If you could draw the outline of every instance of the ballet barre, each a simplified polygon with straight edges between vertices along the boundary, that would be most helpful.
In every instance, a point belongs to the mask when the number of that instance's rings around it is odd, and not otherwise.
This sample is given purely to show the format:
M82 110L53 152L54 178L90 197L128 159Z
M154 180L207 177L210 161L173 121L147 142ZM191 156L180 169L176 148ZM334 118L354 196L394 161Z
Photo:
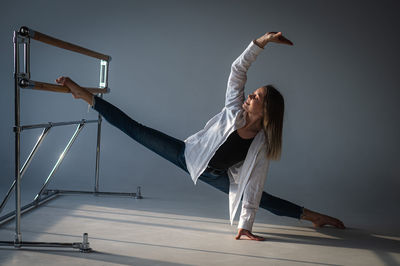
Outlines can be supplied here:
M63 122L52 122L30 125L20 125L20 89L28 89L62 93L71 93L67 87L55 84L31 80L30 67L30 43L32 39L46 44L92 57L100 60L100 76L98 88L94 87L86 88L88 91L101 97L105 94L110 92L108 85L108 72L111 56L100 53L50 36L39 32L25 26L13 32L14 62L14 115L15 123L13 128L15 139L15 154L14 181L0 205L0 214L14 190L15 192L15 211L10 212L0 217L0 226L15 219L15 236L14 241L0 241L0 246L13 246L17 248L25 246L34 247L49 247L74 248L78 249L82 252L88 252L92 251L89 245L87 233L83 233L83 242L73 243L43 242L32 242L22 241L21 226L21 214L36 208L49 201L61 195L70 194L84 194L125 196L142 199L140 187L137 187L136 193L110 192L99 191L99 171L101 130L102 118L99 113L97 120L82 120ZM96 159L94 187L94 191L48 190L47 187L68 152L85 125L97 123ZM24 206L21 206L21 180L31 162L45 138L53 127L68 125L76 125L76 129L50 172L41 188L32 201ZM20 167L20 155L21 133L25 130L36 129L43 128L42 132L36 142L22 167ZM23 46L23 66L21 71L20 57L21 46Z
M56 92L63 93L70 93L70 91L67 87L60 85L52 84L48 83L29 80L25 79L21 79L19 83L20 88L29 89L40 90ZM110 92L109 88L90 88L86 87L85 89L92 93L93 94L101 94L108 93Z
M35 40L54 46L82 54L95 58L107 61L111 61L111 57L108 55L102 54L88 49L68 42L64 41L39 32L29 28L25 26L23 26L22 28L21 26L19 33L21 36L28 37Z

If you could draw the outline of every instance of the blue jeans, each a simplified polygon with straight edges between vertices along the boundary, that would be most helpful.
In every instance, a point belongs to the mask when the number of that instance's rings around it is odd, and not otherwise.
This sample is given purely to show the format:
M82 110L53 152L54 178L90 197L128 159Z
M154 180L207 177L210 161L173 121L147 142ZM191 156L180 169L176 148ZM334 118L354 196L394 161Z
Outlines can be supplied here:
M116 107L103 99L95 96L95 103L93 107L97 111L111 124L119 129L138 142L188 173L184 156L185 144L183 141L179 140L154 129L145 126L137 122L128 116ZM260 203L260 207L280 216L286 216L299 219L303 211L303 208L295 204L267 193L263 191ZM229 193L229 178L226 171L214 171L208 168L202 174L198 179L204 182L227 194Z

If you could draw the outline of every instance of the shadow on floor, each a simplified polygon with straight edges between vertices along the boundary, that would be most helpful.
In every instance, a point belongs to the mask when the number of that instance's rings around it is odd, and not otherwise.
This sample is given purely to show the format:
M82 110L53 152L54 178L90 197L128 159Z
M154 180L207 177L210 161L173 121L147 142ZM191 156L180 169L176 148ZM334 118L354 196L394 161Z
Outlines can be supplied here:
M62 257L66 257L81 258L87 260L98 261L103 266L105 262L108 263L124 265L135 265L152 266L156 265L165 266L181 266L192 265L190 264L182 264L174 262L168 262L159 260L145 259L136 257L110 253L102 252L95 251L91 253L80 253L79 251L71 250L40 249L21 248L18 252L27 252L33 254L49 254L57 256L61 256L55 261L64 259ZM2 262L8 261L12 259L14 264L19 259L9 258L8 258ZM15 252L10 257L18 255ZM0 248L0 250L7 250L7 248ZM8 250L12 250L9 247Z
M317 229L313 228L276 226L271 224L257 224L255 234L259 234L265 236L268 242L288 243L357 249L363 249L373 252L385 265L397 265L397 261L390 253L400 253L400 241L395 239L386 238L383 236L379 236L370 231L353 228L348 228L344 230L337 229L330 227L321 228ZM78 205L83 202L75 201L68 201L70 205L66 205L64 201L60 204L45 204L43 208L51 208L65 210L64 215L81 219L99 220L110 222L159 227L165 228L165 230L175 229L180 230L186 230L211 233L223 235L233 234L229 231L201 227L198 223L219 224L224 224L226 223L214 220L207 220L207 218L200 218L192 213L190 214L183 213L176 209L172 211L163 209L159 205L155 210L153 204L150 212L145 204L136 204L132 205L125 202L121 203L114 200L105 203L91 202L85 203L91 205L112 208L125 209L133 211L146 211L149 213L124 213L120 210L116 211L108 210L94 210ZM51 250L35 250L23 249L23 251L49 253L62 256L81 257L87 259L117 263L127 265L137 264L142 265L178 265L175 263L152 260L146 260L134 257L102 252L98 252L88 255L75 252L66 252ZM287 259L226 252L204 249L189 248L177 245L162 245L154 243L127 241L111 239L90 237L97 240L163 248L164 248L214 254L221 254L236 257L250 257L267 260L294 262L318 265L322 263L304 261L300 261ZM165 219L177 222L170 224L159 222L151 222L137 221L134 216L145 218ZM81 238L80 236L43 232L39 230L30 232L38 234L45 234L65 236ZM189 226L182 226L178 221L197 223ZM180 217L173 217L163 216L170 214L182 216ZM314 231L321 234L323 236L312 236ZM98 214L105 214L110 216L100 218ZM2 227L2 230L11 231L13 229ZM161 202L167 206L171 202ZM120 216L118 219L111 216L116 215ZM324 264L322 265L334 265L336 264ZM82 212L82 214L77 214L77 212Z
M95 260L126 265L189 265L187 264L183 264L164 262L162 261L150 260L133 257L98 251L91 253L85 253L83 254L76 251L62 251L50 249L29 249L20 249L20 251L26 251L39 253L73 257L75 258L79 257L85 259ZM193 252L231 256L239 258L253 258L260 259L272 262L300 263L310 265L342 266L338 264L320 263L311 261L287 259L253 255L227 252L211 250L192 248L169 245L165 245L150 243L118 240L102 238L91 237L91 239L129 244L134 245L138 245L159 248L173 249L177 250ZM0 248L0 250L7 250L7 248ZM51 234L54 235L63 235L61 234Z

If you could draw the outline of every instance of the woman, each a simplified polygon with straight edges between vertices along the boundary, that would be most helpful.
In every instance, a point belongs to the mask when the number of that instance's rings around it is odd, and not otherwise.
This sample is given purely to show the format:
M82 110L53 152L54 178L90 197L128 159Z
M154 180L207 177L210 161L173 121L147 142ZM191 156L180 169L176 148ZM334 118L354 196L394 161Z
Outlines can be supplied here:
M244 52L236 59L232 65L227 87L225 106L221 112L208 121L202 130L183 141L174 138L140 124L130 118L120 110L103 99L93 95L67 77L59 77L56 82L69 88L74 97L85 100L108 121L134 139L145 146L189 173L195 183L199 179L226 193L229 193L230 222L232 223L241 198L242 206L236 239L245 236L252 240L265 240L265 238L251 234L256 212L260 206L276 214L311 221L316 228L329 224L341 229L345 228L341 220L318 213L271 195L263 191L264 183L269 166L269 160L278 160L280 156L284 108L284 101L282 95L271 85L258 88L245 101L244 92L244 86L247 78L246 73L251 64L269 42L292 45L294 44L284 37L281 32L270 32L251 42Z

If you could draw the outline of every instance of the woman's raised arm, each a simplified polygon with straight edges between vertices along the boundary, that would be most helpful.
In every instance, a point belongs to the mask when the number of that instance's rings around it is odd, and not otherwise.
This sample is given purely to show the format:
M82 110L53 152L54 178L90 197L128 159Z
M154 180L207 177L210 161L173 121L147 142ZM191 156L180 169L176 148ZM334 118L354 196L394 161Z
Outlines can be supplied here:
M242 105L245 99L244 96L244 86L247 80L247 72L252 63L255 61L258 55L266 45L269 42L281 43L284 44L293 45L293 43L284 37L281 32L268 32L252 42L238 58L232 63L230 75L228 81L226 95L225 106L228 108L241 108Z

